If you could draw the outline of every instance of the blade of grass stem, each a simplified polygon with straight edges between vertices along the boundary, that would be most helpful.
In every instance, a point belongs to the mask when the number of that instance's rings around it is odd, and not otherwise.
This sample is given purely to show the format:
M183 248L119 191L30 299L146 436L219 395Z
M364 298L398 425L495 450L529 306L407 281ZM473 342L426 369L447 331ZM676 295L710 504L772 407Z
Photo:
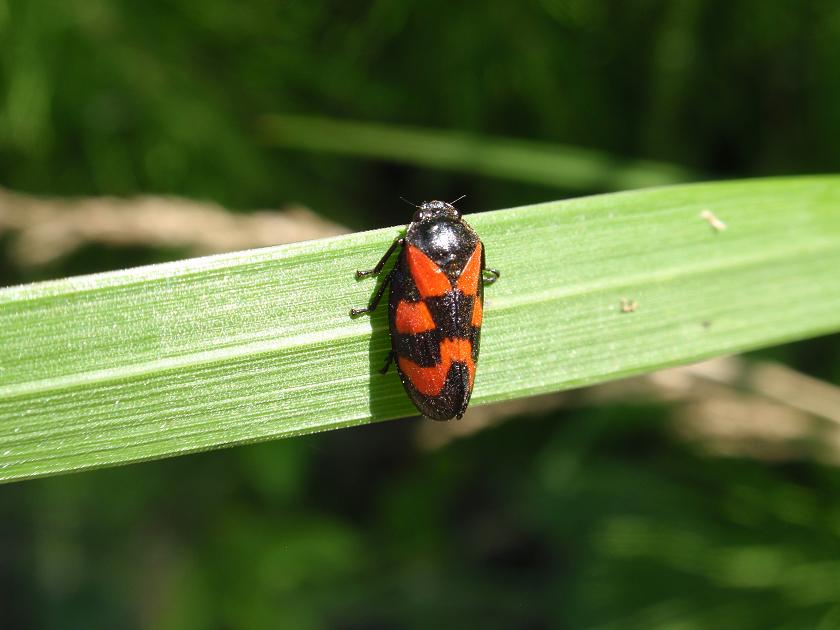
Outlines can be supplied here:
M260 131L263 141L272 146L387 160L426 167L465 172L578 191L606 191L632 189L685 182L698 178L687 169L656 161L622 159L602 151L552 143L486 136L477 136L458 132L347 121L307 116L269 115L261 120Z
M11 480L159 457L406 416L414 413L395 374L377 374L389 347L385 308L370 318L349 319L348 308L366 304L377 282L354 280L354 270L372 265L401 229L389 228L327 239L9 288L0 290L0 479ZM502 280L487 288L481 357L473 402L479 404L579 386L702 359L840 330L840 176L698 184L597 196L476 214L466 217L485 240L488 264L502 270ZM727 225L721 231L702 218L710 212Z

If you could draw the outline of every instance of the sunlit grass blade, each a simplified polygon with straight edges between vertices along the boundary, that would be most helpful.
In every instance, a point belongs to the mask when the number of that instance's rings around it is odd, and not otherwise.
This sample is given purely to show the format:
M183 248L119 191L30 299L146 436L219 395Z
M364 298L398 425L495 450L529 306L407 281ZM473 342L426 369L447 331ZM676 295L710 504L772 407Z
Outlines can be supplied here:
M697 178L690 170L657 161L621 159L606 152L567 145L487 136L474 136L459 132L346 121L308 116L272 115L263 119L260 129L264 142L274 146L381 159L434 168L466 172L579 191L622 190L686 182Z
M152 458L411 415L413 411L395 374L378 375L389 345L384 308L372 318L349 319L348 308L365 304L375 287L374 280L355 281L354 269L371 267L400 229L390 228L328 239L0 290L0 478L8 480ZM485 240L489 264L502 270L502 279L487 289L486 315L474 405L578 386L709 357L840 330L840 176L698 184L598 196L478 214L466 217ZM721 232L700 216L706 210L727 224Z

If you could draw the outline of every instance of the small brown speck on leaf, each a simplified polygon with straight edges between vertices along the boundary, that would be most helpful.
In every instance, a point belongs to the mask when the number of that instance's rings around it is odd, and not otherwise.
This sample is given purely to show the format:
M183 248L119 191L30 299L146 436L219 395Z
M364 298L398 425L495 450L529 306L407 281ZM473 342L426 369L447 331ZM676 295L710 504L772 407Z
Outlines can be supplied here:
M726 229L727 225L716 216L711 210L705 209L700 214L700 218L708 222L715 232L720 232Z
M626 298L621 298L620 303L620 311L623 313L631 313L636 311L637 306L637 302L634 300Z

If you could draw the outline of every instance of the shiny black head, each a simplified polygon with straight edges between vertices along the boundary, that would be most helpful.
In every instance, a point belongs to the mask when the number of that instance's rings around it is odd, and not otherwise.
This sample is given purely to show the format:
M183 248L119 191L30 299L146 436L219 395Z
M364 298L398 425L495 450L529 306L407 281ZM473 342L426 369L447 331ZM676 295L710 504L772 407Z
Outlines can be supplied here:
M417 247L453 278L462 270L479 240L478 236L462 218L460 212L450 203L439 201L428 201L418 207L406 232L405 243Z
M423 203L413 215L412 222L419 222L443 220L460 221L461 217L460 213L452 204L441 201L428 201Z

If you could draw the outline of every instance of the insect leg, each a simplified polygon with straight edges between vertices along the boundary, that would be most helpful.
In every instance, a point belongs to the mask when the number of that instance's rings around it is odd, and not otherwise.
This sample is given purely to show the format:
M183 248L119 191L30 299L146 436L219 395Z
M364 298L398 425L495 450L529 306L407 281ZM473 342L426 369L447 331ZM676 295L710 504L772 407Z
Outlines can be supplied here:
M401 237L396 239L390 246L380 261L376 265L375 267L369 270L356 270L356 278L359 279L373 275L378 275L382 270L387 261L398 246L403 245L405 239Z
M384 366L380 370L380 374L385 374L388 372L389 368L395 357L395 353L392 349L388 355L385 362Z
M361 314L372 312L375 310L383 295L385 290L389 284L391 279L396 271L396 266L387 275L376 292L374 296L367 307L361 308L352 308L350 311L350 316L355 317Z
M500 275L500 271L494 269L488 268L482 269L482 279L485 286L492 284L499 279ZM483 274L490 274L489 277Z

